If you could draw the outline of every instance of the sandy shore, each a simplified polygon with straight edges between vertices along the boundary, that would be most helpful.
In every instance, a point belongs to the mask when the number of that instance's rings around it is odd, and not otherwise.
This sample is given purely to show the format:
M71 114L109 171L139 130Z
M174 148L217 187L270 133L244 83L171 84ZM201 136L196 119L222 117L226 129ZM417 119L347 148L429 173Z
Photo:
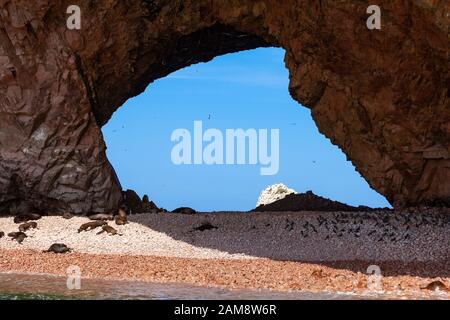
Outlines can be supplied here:
M336 291L362 293L367 291L368 276L366 272L369 265L379 265L383 278L383 290L395 294L419 296L430 293L424 287L432 281L440 280L450 289L450 216L431 212L423 214L394 214L390 212L355 213L323 213L304 212L300 213L225 213L192 215L166 214L137 215L129 217L130 223L124 226L113 225L123 236L97 235L97 230L77 233L78 226L90 220L78 217L67 220L60 217L44 217L38 221L38 229L27 231L28 238L21 245L7 237L0 239L0 272L27 272L66 275L67 267L74 265L81 267L83 277L119 280L138 280L154 282L169 282L229 288L322 291ZM56 242L62 242L74 249L73 253L60 255L41 252ZM11 217L0 218L0 231L7 233L17 230L18 225L14 224ZM203 231L195 229L207 223L213 228Z
M198 286L211 286L229 289L268 289L281 291L334 292L350 293L369 296L377 293L377 287L371 287L372 280L365 274L369 262L355 261L342 261L328 264L278 261L266 259L244 260L236 259L196 259L141 256L108 255L73 253L64 255L48 254L30 250L1 250L0 251L0 272L23 272L67 276L67 267L79 266L82 278L97 278L111 280L145 281L156 283L182 283ZM431 281L440 280L448 287L450 286L450 269L447 263L421 263L385 262L378 264L384 273L380 287L384 295L398 297L429 298L429 297L450 299L450 292L434 292L424 289ZM436 275L445 273L445 277Z

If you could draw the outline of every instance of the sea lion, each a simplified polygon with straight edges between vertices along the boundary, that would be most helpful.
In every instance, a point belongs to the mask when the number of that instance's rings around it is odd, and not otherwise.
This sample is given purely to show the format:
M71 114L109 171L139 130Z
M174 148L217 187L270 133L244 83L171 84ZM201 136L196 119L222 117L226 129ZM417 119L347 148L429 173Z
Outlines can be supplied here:
M188 207L181 207L179 208L178 208L172 211L172 213L191 214L189 215L194 214L198 213L193 209Z
M29 213L25 214L20 214L14 217L14 223L18 224L21 223L27 222L31 220L39 220L41 217L41 215L32 213Z
M24 223L19 226L19 231L24 232L30 229L34 229L37 228L37 223L33 221L31 222Z
M83 231L89 231L107 224L105 221L92 221L94 222L89 222L82 225L80 227L78 230L78 234L79 233Z
M27 236L24 232L12 232L7 235L13 239L11 240L16 240L19 244L23 244L22 243Z
M104 225L103 227L102 225L102 230L97 233L97 234L101 234L105 232L106 232L111 235L118 235L122 236L122 234L118 233L118 231L114 228L108 225Z
M4 232L0 232L0 238L3 238L5 234Z
M108 220L112 220L114 219L113 215L109 214L95 214L87 217L91 220L100 220L104 221Z
M72 249L68 248L65 244L57 243L53 244L52 244L48 250L44 250L43 252L50 252L62 254L65 253L72 251Z
M118 212L118 214L115 219L116 226L117 225L125 225L127 222L127 216L126 211L122 208L120 208Z
M446 287L446 285L441 281L437 280L430 283L425 287L421 288L423 289L433 291L438 291L450 292L450 289Z

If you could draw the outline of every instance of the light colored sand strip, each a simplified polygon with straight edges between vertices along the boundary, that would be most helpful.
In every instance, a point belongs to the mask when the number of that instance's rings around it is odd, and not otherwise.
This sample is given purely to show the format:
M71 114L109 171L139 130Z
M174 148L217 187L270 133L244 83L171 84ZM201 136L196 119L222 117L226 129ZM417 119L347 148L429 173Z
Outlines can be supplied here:
M296 213L224 213L191 215L169 214L146 214L129 216L130 223L124 226L116 226L114 222L109 223L121 232L123 236L96 235L97 230L77 233L78 226L90 220L86 218L77 217L67 220L60 217L44 217L38 221L38 229L27 231L28 237L21 246L7 237L0 239L0 249L23 249L44 250L56 242L61 242L81 253L118 254L207 259L244 259L267 258L279 260L316 261L358 260L377 261L450 261L450 216L431 212L426 214L360 213L326 213L298 212ZM0 222L0 230L6 233L17 231L18 225L14 224L12 217L1 217ZM200 231L193 230L207 222L218 229Z

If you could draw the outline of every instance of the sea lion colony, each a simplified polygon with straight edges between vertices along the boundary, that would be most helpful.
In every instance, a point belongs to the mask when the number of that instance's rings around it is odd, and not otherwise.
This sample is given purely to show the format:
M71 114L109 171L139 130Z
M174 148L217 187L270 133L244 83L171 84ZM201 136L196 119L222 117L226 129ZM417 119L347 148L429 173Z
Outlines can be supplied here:
M128 223L127 218L127 213L131 214L132 212L136 213L140 210L131 210L130 207L136 208L136 206L146 208L150 206L152 208L151 212L155 212L167 213L168 211L163 208L159 208L152 202L150 202L148 197L146 194L141 201L134 191L128 190L131 199L135 201L129 201L123 204L118 211L117 215L109 214L97 214L89 215L88 218L94 221L82 224L78 229L78 233L90 231L99 228L103 229L96 234L106 233L113 236L116 235L122 236L116 229L111 226L109 226L107 221L114 221L116 225L124 225ZM17 241L20 245L28 237L26 233L28 230L38 228L37 220L41 219L41 215L36 213L18 213L14 218L14 223L19 224L18 232L12 232L8 234L11 239ZM54 245L43 252L65 253L70 251L65 244L61 244L55 243ZM172 211L172 213L189 214L193 214L197 213L194 209L187 207L181 207ZM61 216L65 219L70 219L74 217L74 215L70 213L65 213ZM4 237L5 233L0 231L0 238ZM203 231L209 229L207 226L204 230L201 226L199 230Z
M443 209L411 209L399 212L388 210L373 210L366 212L325 211L312 214L302 210L287 214L279 212L239 214L204 214L195 215L193 209L179 208L174 210L176 214L152 214L136 215L131 219L124 206L115 216L116 226L110 220L110 216L98 215L84 217L74 217L71 222L58 218L44 217L40 222L38 216L20 216L15 222L26 221L15 226L9 218L4 219L5 233L10 233L8 240L0 239L0 248L20 247L37 251L40 255L69 255L65 259L70 262L80 254L87 253L160 256L165 254L184 257L194 253L198 258L213 257L222 259L228 255L221 252L210 252L215 248L229 252L246 252L253 256L262 256L279 261L304 261L304 257L320 250L320 261L341 256L347 257L346 251L355 251L358 256L370 256L367 261L384 261L386 251L408 261L414 257L440 257L447 252L445 248L437 250L431 243L448 243L448 238L439 236L450 227L450 211ZM445 278L430 277L427 282L420 283L417 288L428 291L448 292L449 288ZM312 276L319 282L330 275L316 270ZM17 226L28 227L23 233L17 232ZM128 228L120 225L127 222L127 218L131 220ZM174 232L174 239L166 239L170 232ZM185 242L178 249L179 242L174 245L177 239ZM48 224L53 225L54 234L48 228ZM407 254L403 255L399 253L398 248ZM32 231L32 227L38 227L38 231ZM49 257L42 260L47 264ZM148 249L150 245L156 249Z
M124 209L120 208L118 214L115 219L113 215L102 214L92 215L88 217L94 221L82 224L78 229L78 233L87 231L91 231L101 226L102 230L96 234L101 234L105 232L110 235L122 235L113 227L108 225L107 220L115 220L116 224L119 225L123 225L127 223L127 215ZM41 219L41 215L34 213L29 213L25 214L20 214L14 217L14 224L20 224L17 232L12 232L8 233L8 237L20 244L28 237L25 232L29 230L38 228L37 220ZM53 243L49 249L42 251L46 253L52 252L55 253L65 253L73 251L63 243ZM70 219L74 216L70 213L66 213L61 216L65 219ZM6 234L2 231L0 231L0 238L3 238Z

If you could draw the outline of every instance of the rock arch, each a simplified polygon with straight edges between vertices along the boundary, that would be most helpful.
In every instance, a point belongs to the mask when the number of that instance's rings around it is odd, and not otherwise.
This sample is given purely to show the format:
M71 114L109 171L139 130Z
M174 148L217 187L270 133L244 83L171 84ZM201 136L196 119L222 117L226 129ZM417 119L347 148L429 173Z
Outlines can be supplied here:
M18 206L27 204L52 213L70 211L76 214L115 211L121 200L120 184L106 157L100 128L127 99L142 92L149 83L178 69L226 53L266 46L281 46L287 51L285 61L290 73L290 91L293 98L310 108L319 130L343 150L370 185L397 207L422 204L450 204L449 12L450 6L447 1L379 1L383 14L382 31L370 31L366 27L368 1L262 0L198 0L78 1L82 14L82 30L68 30L66 26L66 10L71 1L41 0L0 0L0 212L13 213Z

